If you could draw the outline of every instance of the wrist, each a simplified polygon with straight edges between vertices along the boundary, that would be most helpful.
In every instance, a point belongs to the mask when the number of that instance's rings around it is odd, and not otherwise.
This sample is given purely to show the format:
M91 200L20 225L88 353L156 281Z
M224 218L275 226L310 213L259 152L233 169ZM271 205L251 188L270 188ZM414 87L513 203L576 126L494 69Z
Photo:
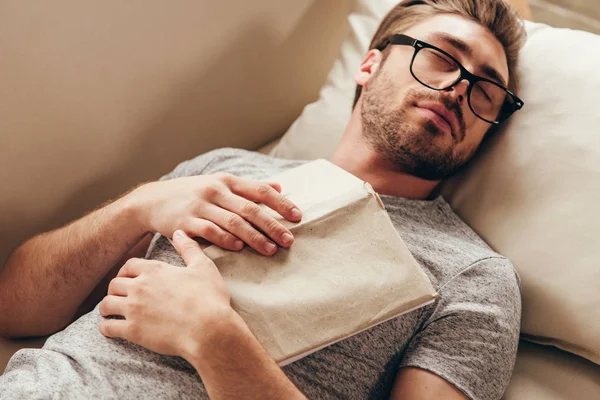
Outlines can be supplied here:
M150 226L147 213L148 207L145 201L145 198L142 192L149 183L145 183L136 187L120 199L121 203L122 212L127 215L129 220L133 222L140 230L144 234L150 232L154 232Z
M196 335L190 335L188 343L182 351L182 357L188 361L198 372L203 371L210 367L214 358L218 357L222 359L227 356L230 352L234 352L250 338L254 339L253 335L246 324L233 308L228 307L212 317L210 321L202 324L201 331Z

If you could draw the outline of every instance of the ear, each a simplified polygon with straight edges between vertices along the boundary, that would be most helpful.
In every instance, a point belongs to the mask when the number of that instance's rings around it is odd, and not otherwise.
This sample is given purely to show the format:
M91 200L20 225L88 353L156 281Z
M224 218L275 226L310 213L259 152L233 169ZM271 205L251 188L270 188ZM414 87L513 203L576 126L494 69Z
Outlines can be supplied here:
M383 54L379 50L375 49L370 49L360 66L359 71L355 76L355 80L357 84L362 86L366 86L380 66L383 58Z

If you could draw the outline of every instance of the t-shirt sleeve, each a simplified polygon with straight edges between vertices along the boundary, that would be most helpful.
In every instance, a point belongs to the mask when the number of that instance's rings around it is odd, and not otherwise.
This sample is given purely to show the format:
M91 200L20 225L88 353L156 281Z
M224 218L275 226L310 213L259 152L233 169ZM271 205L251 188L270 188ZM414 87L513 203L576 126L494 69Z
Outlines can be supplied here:
M174 170L158 179L162 181L181 177L194 176L219 172L230 172L230 170L240 163L242 158L251 154L258 154L246 150L227 147L213 150L186 161L182 162L176 166Z
M451 383L471 399L500 399L509 383L516 357L519 337L521 306L521 301L518 277L510 261L504 258L492 257L473 263L439 288L440 298L433 310L432 314L427 318L409 344L399 367L418 367L434 373Z
M211 162L218 157L222 149L217 149L200 155L192 159L181 162L170 172L159 179L161 181L173 179L181 177L200 175L204 173Z

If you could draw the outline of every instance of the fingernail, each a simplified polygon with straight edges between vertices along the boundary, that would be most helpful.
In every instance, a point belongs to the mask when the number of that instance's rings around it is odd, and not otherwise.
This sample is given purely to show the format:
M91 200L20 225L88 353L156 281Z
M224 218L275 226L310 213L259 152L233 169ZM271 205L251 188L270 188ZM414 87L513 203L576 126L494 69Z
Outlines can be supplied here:
M275 251L277 246L274 244L269 242L265 244L265 247L264 247L267 253L271 253Z
M243 248L244 244L241 240L236 240L234 243L234 248L238 250L241 250Z
M284 233L282 236L282 242L287 245L293 241L293 237L292 235L288 233Z
M184 237L187 235L181 230L176 230L174 233L173 237L175 238L176 237Z
M297 220L295 219L300 219L302 215L301 211L297 208L295 207L290 210L290 216L291 218Z

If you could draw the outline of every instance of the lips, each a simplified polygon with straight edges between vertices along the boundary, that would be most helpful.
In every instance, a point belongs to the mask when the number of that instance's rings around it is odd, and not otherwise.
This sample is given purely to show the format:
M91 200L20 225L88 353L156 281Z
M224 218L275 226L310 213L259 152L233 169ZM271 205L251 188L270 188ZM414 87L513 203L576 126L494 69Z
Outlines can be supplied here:
M439 103L426 103L417 105L418 107L426 109L431 111L440 116L449 125L451 129L451 133L453 137L457 138L460 130L459 131L458 121L455 115L450 111L443 105Z

